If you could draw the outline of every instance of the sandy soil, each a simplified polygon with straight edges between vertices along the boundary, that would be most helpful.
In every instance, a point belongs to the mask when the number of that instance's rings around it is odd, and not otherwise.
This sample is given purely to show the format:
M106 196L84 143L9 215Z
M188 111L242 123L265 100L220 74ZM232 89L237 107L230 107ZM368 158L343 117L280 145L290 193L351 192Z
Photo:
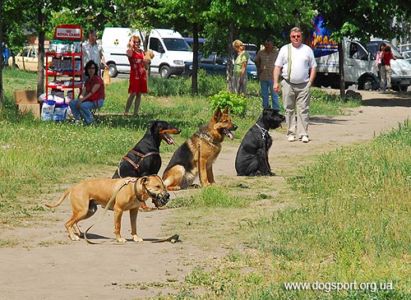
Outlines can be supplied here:
M174 244L168 243L150 243L150 239L163 237L174 229L169 227L181 210L177 209L168 209L138 214L138 226L140 235L146 240L142 243L134 243L130 241L123 245L119 245L113 242L112 213L108 212L101 223L92 229L91 237L106 243L99 245L88 245L84 241L72 242L68 240L63 225L70 213L68 200L54 212L47 212L42 222L26 223L21 227L9 229L5 228L0 233L0 252L1 264L0 273L1 299L137 299L167 294L172 291L167 283L183 281L185 276L197 265L206 265L210 262L215 261L227 253L227 249L223 244L209 247L190 236L181 236L182 242ZM278 184L284 184L283 177L296 174L297 167L307 163L313 155L331 151L345 145L365 142L379 134L390 130L411 116L411 95L383 94L363 92L364 106L348 111L347 115L334 117L320 116L312 116L310 128L311 143L305 144L300 142L288 143L283 133L277 131L271 133L274 143L270 153L271 166L278 176L273 179ZM235 179L234 163L236 147L224 145L223 150L214 167L217 183ZM129 239L129 222L127 212L123 218L123 235ZM44 203L55 200L60 194L48 194L38 201ZM83 222L82 229L95 222L98 217ZM107 176L111 176L112 170L106 170ZM184 195L183 191L173 196ZM102 214L101 208L97 214Z

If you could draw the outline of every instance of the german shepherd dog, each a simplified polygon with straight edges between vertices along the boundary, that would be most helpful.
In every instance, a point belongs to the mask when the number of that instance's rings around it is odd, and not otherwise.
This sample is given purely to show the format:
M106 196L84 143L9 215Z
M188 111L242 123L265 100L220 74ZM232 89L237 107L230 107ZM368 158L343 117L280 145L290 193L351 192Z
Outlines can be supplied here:
M232 131L236 130L237 126L233 124L227 107L224 111L217 109L208 124L203 126L176 150L163 174L163 180L168 190L172 191L184 189L191 185L198 174L202 186L206 186L215 183L213 174L212 165L220 152L225 135L231 139L233 138Z

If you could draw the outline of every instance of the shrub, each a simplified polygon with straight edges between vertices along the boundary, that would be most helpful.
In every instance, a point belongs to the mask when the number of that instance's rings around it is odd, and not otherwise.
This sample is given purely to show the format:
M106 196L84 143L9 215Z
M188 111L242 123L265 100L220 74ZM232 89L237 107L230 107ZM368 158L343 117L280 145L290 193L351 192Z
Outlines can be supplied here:
M229 91L221 91L211 97L210 98L210 103L212 110L214 110L218 108L222 109L228 107L229 107L230 110L232 114L242 116L245 114L247 106L247 99L243 96L228 92Z

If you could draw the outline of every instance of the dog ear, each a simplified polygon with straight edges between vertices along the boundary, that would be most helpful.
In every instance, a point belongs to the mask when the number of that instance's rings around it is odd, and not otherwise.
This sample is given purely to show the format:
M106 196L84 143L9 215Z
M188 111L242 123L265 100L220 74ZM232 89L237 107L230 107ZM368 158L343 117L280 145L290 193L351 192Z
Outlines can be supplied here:
M145 176L141 177L142 186L143 185L144 185L148 182L149 178L146 176Z
M160 121L156 120L153 120L149 122L149 127L150 131L154 133L154 129L159 128L160 126Z
M214 116L214 119L216 122L219 121L222 115L220 108L217 108L215 112L213 118Z

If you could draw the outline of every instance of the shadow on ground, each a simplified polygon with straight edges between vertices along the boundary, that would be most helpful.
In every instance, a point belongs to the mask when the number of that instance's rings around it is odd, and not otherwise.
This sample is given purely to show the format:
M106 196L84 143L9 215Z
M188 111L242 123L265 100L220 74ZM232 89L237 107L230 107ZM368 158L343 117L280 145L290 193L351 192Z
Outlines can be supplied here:
M411 94L409 93L403 93L399 94L399 93L392 96L394 97L390 98L376 98L365 100L362 101L362 105L365 106L387 107L411 107Z

